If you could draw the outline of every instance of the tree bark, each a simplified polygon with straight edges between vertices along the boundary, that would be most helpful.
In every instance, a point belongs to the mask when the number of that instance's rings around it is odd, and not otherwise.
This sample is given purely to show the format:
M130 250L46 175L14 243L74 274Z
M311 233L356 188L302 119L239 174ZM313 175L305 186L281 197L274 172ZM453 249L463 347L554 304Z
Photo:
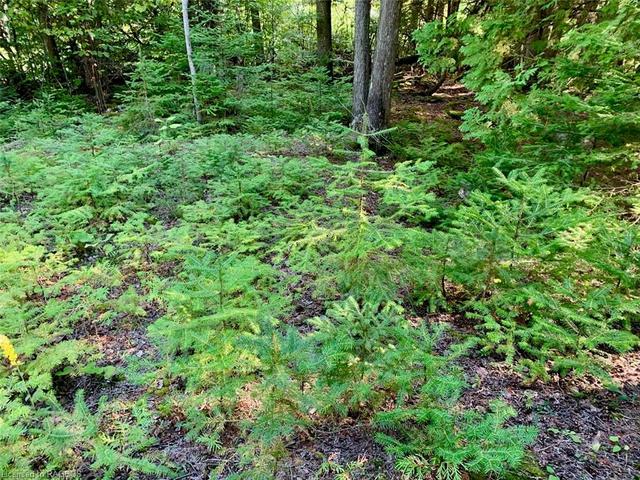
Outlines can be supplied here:
M434 20L435 16L435 5L436 1L434 0L428 0L427 3L426 9L423 15L423 18L424 22L430 22Z
M84 73L85 82L93 92L95 102L97 110L101 113L104 113L107 109L105 88L102 79L102 77L98 63L93 56L86 56L82 58L82 65Z
M332 35L331 4L331 0L316 0L316 22L317 44L317 52L319 65L326 69L330 77L333 77L332 53Z
M48 8L46 4L39 4L38 7L45 51L47 56L51 78L61 84L65 82L64 69L56 39L50 32L52 26Z
M182 0L182 12L184 33L186 50L192 86L192 93L196 119L198 123L202 123L202 116L196 90L196 72L192 52L190 32L189 14L188 11L189 0Z
M395 66L395 60L397 48L401 0L381 0L380 18L377 33L376 44L367 104L367 114L370 131L378 131L384 129L388 124L390 115L391 89Z
M457 13L459 11L461 2L460 0L453 0L451 4L451 11L449 12L449 16L450 15Z
M405 18L403 30L403 34L405 34L407 38L407 52L414 52L416 49L416 43L413 37L413 33L419 28L423 9L423 0L411 0L407 9L406 15L410 18Z
M352 123L352 127L357 130L362 130L368 126L363 124L363 119L366 109L371 71L371 52L369 31L370 29L370 16L371 0L355 0L355 20L354 53L353 92Z

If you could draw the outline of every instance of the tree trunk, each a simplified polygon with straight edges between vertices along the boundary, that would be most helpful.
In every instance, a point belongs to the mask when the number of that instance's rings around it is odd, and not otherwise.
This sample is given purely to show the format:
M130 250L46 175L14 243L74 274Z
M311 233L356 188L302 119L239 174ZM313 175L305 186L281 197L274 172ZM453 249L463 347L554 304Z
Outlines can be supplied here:
M421 17L424 5L424 0L411 0L406 11L407 18L405 18L403 30L402 29L403 36L406 36L407 42L405 47L406 49L406 53L409 54L416 51L416 43L413 37L413 33L420 27Z
M367 115L371 132L384 129L388 124L390 115L391 89L395 66L395 59L397 47L400 15L400 0L382 0L381 7L371 79L367 103Z
M106 110L106 96L105 89L100 71L99 66L96 60L93 56L86 56L82 58L82 64L84 72L85 82L93 92L95 102L97 109L100 113L104 113Z
M197 97L196 82L196 72L192 52L190 33L189 15L188 10L189 0L182 0L182 12L185 43L186 50L192 86L192 93L196 119L198 123L202 123L202 118L199 101Z
M47 4L40 4L39 9L40 23L41 23L44 46L47 57L49 68L50 77L61 84L65 82L64 69L56 39L50 32L52 27Z
M331 0L316 0L316 14L317 52L319 65L325 67L330 77L333 77L332 52Z
M451 11L449 12L449 16L450 15L457 13L459 11L461 2L460 0L453 0L451 4Z
M430 22L434 20L435 16L435 6L436 0L428 0L426 9L425 10L423 16L423 20L426 22Z
M51 77L61 83L65 81L63 67L55 37L45 34L44 37L44 44L51 70Z
M367 128L366 124L363 125L363 117L365 113L368 95L371 69L371 53L369 33L370 25L370 16L371 0L356 0L355 5L355 21L354 54L353 90L352 127L358 130L362 130Z

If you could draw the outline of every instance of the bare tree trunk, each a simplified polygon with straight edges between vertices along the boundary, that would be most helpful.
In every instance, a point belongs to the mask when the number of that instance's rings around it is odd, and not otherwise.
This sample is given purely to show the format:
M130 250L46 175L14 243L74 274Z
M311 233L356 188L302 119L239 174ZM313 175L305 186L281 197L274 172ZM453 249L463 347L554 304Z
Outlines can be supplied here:
M398 39L398 34L400 15L400 0L381 0L381 7L371 79L367 103L367 113L370 129L374 131L378 131L386 127L389 121L391 98L391 89L395 66L395 61Z
M370 24L370 18L371 0L356 0L355 5L355 21L354 54L353 92L352 127L358 130L366 129L368 125L363 125L363 117L366 111L371 69L371 51L369 34Z
M316 15L317 51L319 64L327 69L329 76L333 77L332 52L332 34L331 5L331 0L316 0Z
M197 123L202 123L202 116L196 90L196 72L192 52L190 33L189 15L188 10L189 0L182 0L182 12L185 43L186 50L191 80L193 100Z
M105 88L103 83L101 74L98 63L93 56L86 56L81 59L86 84L93 92L95 99L96 108L100 113L104 113L107 109Z

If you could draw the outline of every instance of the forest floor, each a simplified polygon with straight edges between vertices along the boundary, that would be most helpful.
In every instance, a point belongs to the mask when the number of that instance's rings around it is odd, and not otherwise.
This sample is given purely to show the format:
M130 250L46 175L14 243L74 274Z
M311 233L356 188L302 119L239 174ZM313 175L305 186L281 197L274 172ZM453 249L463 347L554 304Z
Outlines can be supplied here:
M518 415L513 422L538 426L540 434L531 449L533 463L550 467L544 474L553 474L563 480L604 480L637 478L640 459L640 351L618 357L610 357L612 377L621 388L619 393L608 391L597 379L579 380L554 376L552 382L527 384L523 378L497 359L473 354L459 361L469 386L462 398L462 404L473 409L487 409L490 401L500 398L517 409ZM290 454L278 468L277 479L334 478L337 471L318 476L322 463L328 460L338 465L349 465L352 478L370 479L377 478L400 479L401 475L394 469L393 458L374 440L371 425L352 418L347 418L337 424L331 423L313 429L290 442ZM392 122L406 121L435 122L449 126L459 142L463 136L458 135L459 113L474 105L473 97L462 85L444 85L434 96L424 97L410 87L402 90L395 96L392 113ZM233 456L217 456L201 445L187 439L178 417L170 420L157 418L153 433L160 441L154 448L187 471L183 479L204 480L212 468L227 464L222 473L232 474L238 466ZM125 366L127 357L157 357L157 351L146 335L146 326L160 316L162 312L153 312L144 323L114 325L89 332L75 331L78 336L98 346L104 355L104 365ZM110 384L90 385L74 385L71 390L86 388L89 404L95 406L101 396L132 401L144 394L148 389L123 381L117 381ZM313 329L305 320L324 314L324 309L302 282L294 313L288 322L305 333ZM424 314L423 322L445 322L453 327L452 332L440 341L439 349L446 350L449 344L474 333L460 316ZM612 452L607 446L615 436L622 438L631 449L621 454ZM151 394L150 403L159 403L161 399ZM312 147L299 145L302 151Z
M175 207L169 199L156 213L160 220L157 233L151 233L147 244L135 247L138 258L120 269L120 280L112 285L105 279L104 295L92 303L87 313L62 336L65 340L76 340L92 346L100 355L97 366L139 372L141 363L152 369L149 376L116 375L107 379L91 374L61 377L54 382L54 390L63 407L71 413L77 391L83 388L87 406L94 413L105 400L129 405L145 398L150 413L149 434L158 440L146 452L150 458L164 458L181 468L180 479L206 480L214 468L222 479L242 469L241 461L234 449L213 451L189 436L185 424L186 413L171 399L167 407L167 393L185 392L185 384L170 379L161 349L164 345L151 337L149 328L168 312L154 291L181 278L173 269L176 265L172 259L155 262L153 254L159 243L168 252L188 235L172 212ZM473 353L458 360L468 385L460 404L475 409L487 409L489 401L499 398L515 408L518 414L512 423L538 426L539 434L531 449L531 467L522 478L559 478L563 480L632 480L640 474L640 353L635 352L611 358L612 376L621 389L617 392L608 391L596 380L553 377L551 382L527 384L523 377L498 359ZM346 471L352 479L399 479L392 457L374 440L373 427L369 419L348 416L338 421L319 423L296 433L285 447L289 453L278 460L276 479L335 478L338 473ZM445 85L435 96L426 98L409 89L402 90L395 96L392 117L394 123L405 121L442 124L452 133L450 141L463 142L458 130L460 113L473 104L473 97L460 85ZM317 296L308 277L293 274L284 260L267 257L265 263L271 261L293 304L284 321L304 334L314 330L308 319L325 314L327 300ZM415 318L416 322L445 323L451 326L435 348L444 353L451 344L473 333L473 326L459 315L425 313ZM235 416L249 418L258 405L245 384L246 394L237 404ZM302 143L288 146L288 155L326 152L326 146ZM23 219L30 215L34 197L20 196L16 210ZM227 426L220 437L223 447L237 445L237 432ZM86 255L76 268L88 268L90 277L101 259ZM54 297L62 303L78 292L70 286L61 288ZM104 478L86 463L80 470L82 479ZM191 150L175 141L164 158L171 161L176 152ZM257 249L264 247L252 244L251 232L239 232L237 240ZM46 157L52 145L37 145L37 156ZM124 297L133 298L140 310L132 310L125 303ZM366 208L376 210L376 199L373 193ZM134 155L145 156L156 147L152 145ZM119 414L115 409L107 423L117 423ZM96 321L101 314L112 314L108 322ZM115 475L119 479L132 478L126 470ZM630 448L615 452L611 448L619 444ZM394 159L391 153L383 159L393 166ZM139 474L136 478L159 478L155 475ZM110 306L117 304L119 311L110 312ZM120 153L127 156L126 146Z
M540 465L552 466L555 475L564 480L619 480L637 478L640 458L640 353L636 352L612 359L612 377L622 387L619 393L608 391L592 378L593 383L555 377L553 382L527 385L522 377L496 359L475 355L463 358L460 363L469 386L462 398L463 405L476 409L487 408L490 401L500 398L517 409L518 415L514 422L538 426L540 432L532 449L532 460ZM278 468L277 479L335 478L335 473L314 477L327 459L339 465L352 465L353 479L400 479L401 475L394 471L394 461L374 439L371 426L350 417L337 424L330 423L314 429L291 441L290 454ZM211 453L206 447L188 439L179 417L168 419L155 415L152 433L159 441L153 448L186 471L182 479L207 480L211 469L227 464L222 474L232 474L238 466L233 456L219 456ZM152 358L159 354L146 335L146 326L154 320L152 315L147 321L133 324L121 323L87 332L76 331L77 336L95 345L104 354L102 364L125 367L129 358ZM148 394L149 389L123 380L106 382L80 376L80 383L60 385L59 390L70 409L74 392L81 388L85 389L88 406L95 409L101 397L124 402L134 402L145 394L152 405L160 403L163 398L157 394ZM427 316L423 320L449 323L452 327L457 340L471 333L460 319L447 315ZM612 436L623 438L630 450L621 454L606 448ZM445 350L454 339L451 335L442 339L439 349ZM101 478L87 470L83 479ZM300 300L302 309L308 309L303 295ZM530 470L523 478L533 478ZM129 478L125 474L117 478Z
M518 415L516 421L538 426L540 432L532 450L535 461L554 470L553 474L564 480L638 479L640 472L640 351L619 356L611 356L606 360L612 366L610 374L621 390L615 393L608 390L595 378L582 379L554 377L552 382L527 384L524 378L496 359L472 354L460 362L470 387L463 396L462 403L470 407L486 407L491 399L501 398L517 409ZM459 84L444 85L434 96L426 97L416 92L416 88L409 83L395 98L392 113L393 123L409 119L424 122L439 122L452 126L455 140L462 141L462 136L458 130L460 112L477 105L471 93ZM473 334L473 328L459 316L438 315L436 321L443 321L453 326L458 339ZM623 437L630 448L622 454L612 453L610 449L601 448L611 443L609 437Z

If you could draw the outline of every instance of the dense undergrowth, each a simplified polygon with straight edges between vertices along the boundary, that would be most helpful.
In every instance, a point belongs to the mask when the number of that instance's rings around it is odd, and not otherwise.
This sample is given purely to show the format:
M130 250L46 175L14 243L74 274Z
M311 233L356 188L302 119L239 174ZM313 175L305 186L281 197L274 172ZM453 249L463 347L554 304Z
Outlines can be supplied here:
M5 145L2 228L3 331L9 338L6 349L16 349L2 380L3 471L19 474L91 470L111 479L117 470L168 476L181 470L150 453L155 442L149 431L149 396L155 397L154 415L178 418L188 437L217 452L232 449L240 477L270 477L286 452L287 441L328 419L349 416L368 418L380 427L381 441L398 455L398 468L427 475L433 468L451 475L463 468L486 474L516 465L534 432L532 428L500 427L513 413L501 403L489 417L451 410L464 383L447 356L432 351L443 326L409 322L414 305L442 306L440 259L427 254L439 236L424 229L444 208L427 187L437 184L436 166L423 160L398 163L393 170L380 169L363 139L360 146L336 123L295 133L306 148L325 152L333 143L333 161L312 152L294 157L282 152L291 145L280 132L259 136L222 134L189 141L173 128L153 141L141 141L119 128L118 119L91 115L69 116L60 103L46 103L29 113L39 121L13 125L14 141ZM125 372L101 360L99 349L80 333L86 324L123 328L144 324L161 353L153 357L133 358ZM137 399L102 401L97 412L89 412L81 389L75 394L75 408L63 401L59 386L80 377L121 378L143 385L164 385ZM414 417L442 432L461 427L460 437L413 440L405 445L401 434ZM327 314L290 323L301 284ZM455 446L474 437L478 439L462 453ZM248 396L254 402L250 411L239 413ZM238 438L224 440L231 428ZM420 445L432 449L427 458Z
M496 401L488 411L461 409L458 399L467 386L455 360L473 350L510 364L528 382L549 380L551 374L596 376L608 385L605 357L637 348L639 302L638 83L637 67L621 61L636 41L619 24L637 17L622 12L595 26L587 25L558 40L558 56L539 65L523 65L514 79L500 71L501 59L480 56L481 44L466 40L467 82L484 106L465 113L466 141L456 139L452 122L426 124L408 119L386 134L387 155L382 162L369 146L369 139L344 128L348 91L342 82L328 83L319 71L279 79L256 77L246 90L211 90L212 121L201 126L188 120L188 90L175 88L162 75L150 80L142 63L138 72L147 87L142 96L134 78L122 98L123 112L99 117L78 100L53 92L29 104L1 103L0 201L0 346L4 355L0 379L0 473L14 476L68 474L75 477L169 478L183 473L157 450L153 426L158 417L175 422L186 436L222 458L210 478L273 478L293 442L325 423L348 417L370 426L406 478L462 479L463 471L492 478L518 468L536 434L534 427L515 424L513 408ZM123 365L110 363L88 332L101 328L144 331L153 344ZM141 395L85 401L92 392L73 387L86 378L141 386ZM437 346L448 325L427 320L433 312L452 312L475 332L443 351ZM598 54L605 75L566 91L566 76L589 69ZM508 26L489 15L482 30L493 42ZM584 42L585 31L608 42ZM522 87L535 74L546 82ZM308 311L299 307L302 296L314 304Z

